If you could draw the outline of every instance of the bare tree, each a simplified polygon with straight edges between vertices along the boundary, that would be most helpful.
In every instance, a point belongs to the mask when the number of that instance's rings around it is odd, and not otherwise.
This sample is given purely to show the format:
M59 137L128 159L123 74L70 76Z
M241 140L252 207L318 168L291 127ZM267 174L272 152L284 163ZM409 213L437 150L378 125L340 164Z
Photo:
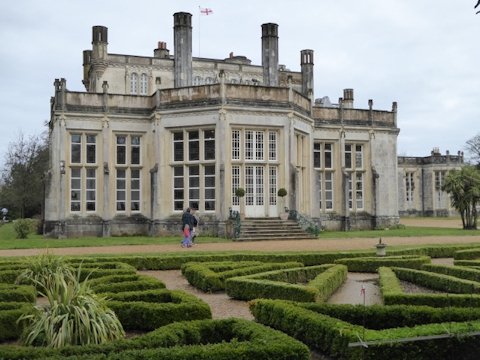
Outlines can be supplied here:
M16 140L10 143L5 158L5 164L2 170L2 181L0 189L0 198L3 206L8 206L11 214L22 218L26 217L30 217L41 213L43 193L42 179L48 165L48 148L46 138L46 133L40 135L36 135L26 138L24 134L20 131Z
M470 155L469 157L472 164L480 164L480 133L470 139L466 142L465 149Z
M478 1L474 8L477 8L480 4L480 0L478 0ZM476 14L480 13L480 10L479 12L478 10Z

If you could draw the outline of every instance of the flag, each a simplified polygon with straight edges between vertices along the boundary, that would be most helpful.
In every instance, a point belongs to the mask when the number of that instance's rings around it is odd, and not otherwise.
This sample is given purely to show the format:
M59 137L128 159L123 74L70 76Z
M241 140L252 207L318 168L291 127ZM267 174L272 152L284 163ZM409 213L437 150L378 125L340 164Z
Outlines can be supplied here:
M365 287L362 285L361 289L360 294L361 295L365 296Z
M207 16L213 14L213 11L209 8L199 8L200 10L200 14L204 16Z

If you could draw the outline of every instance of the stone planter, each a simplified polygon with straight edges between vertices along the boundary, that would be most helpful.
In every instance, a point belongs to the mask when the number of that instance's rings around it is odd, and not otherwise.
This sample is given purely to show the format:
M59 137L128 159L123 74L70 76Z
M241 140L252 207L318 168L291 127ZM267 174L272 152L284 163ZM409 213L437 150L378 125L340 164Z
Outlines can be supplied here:
M288 212L283 212L285 213L280 213L279 215L280 219L284 221L287 220L288 220L289 214Z
M387 245L379 243L380 244L376 244L375 246L377 250L377 256L386 256L386 249L385 249Z

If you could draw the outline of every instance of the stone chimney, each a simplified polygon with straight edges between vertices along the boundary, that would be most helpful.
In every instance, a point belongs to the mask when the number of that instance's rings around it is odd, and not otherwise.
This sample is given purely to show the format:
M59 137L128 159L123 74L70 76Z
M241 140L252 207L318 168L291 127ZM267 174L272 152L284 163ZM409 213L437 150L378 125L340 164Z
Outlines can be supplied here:
M263 77L263 86L279 86L278 69L279 60L278 53L278 25L273 23L266 23L262 25L262 55Z
M180 12L174 14L174 88L190 86L192 85L192 16L190 13Z
M354 107L354 90L352 89L344 89L343 103L343 107L346 109L353 109Z
M169 51L167 48L167 44L168 43L159 41L158 44L158 48L154 50L154 57L159 58L169 58Z
M314 91L314 75L313 68L314 64L313 55L313 50L301 50L301 62L302 84L302 93L307 97L310 90Z

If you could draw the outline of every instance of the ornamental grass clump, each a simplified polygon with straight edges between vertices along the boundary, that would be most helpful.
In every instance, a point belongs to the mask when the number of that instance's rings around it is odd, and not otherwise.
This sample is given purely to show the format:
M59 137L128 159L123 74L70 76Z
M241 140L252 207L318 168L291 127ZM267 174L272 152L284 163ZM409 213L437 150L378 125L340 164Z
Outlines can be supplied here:
M17 322L26 322L27 326L20 339L22 344L58 348L70 345L103 344L107 342L124 338L125 334L122 325L114 312L105 305L107 299L97 296L90 288L87 278L84 282L80 282L81 267L76 273L67 267L58 266L44 271L40 275L28 269L21 275L22 281L33 283L36 287L38 294L48 300L48 306L34 306L34 312L25 314ZM46 259L37 259L41 262Z

